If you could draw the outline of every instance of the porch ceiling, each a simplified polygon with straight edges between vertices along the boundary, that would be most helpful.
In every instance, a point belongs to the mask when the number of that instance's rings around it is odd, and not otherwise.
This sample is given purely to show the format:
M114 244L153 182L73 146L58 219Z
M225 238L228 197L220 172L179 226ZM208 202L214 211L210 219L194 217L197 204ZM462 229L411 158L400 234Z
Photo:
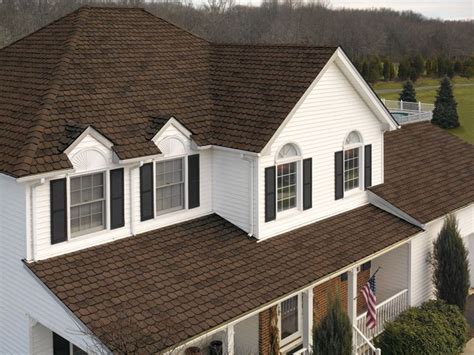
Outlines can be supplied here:
M246 233L214 214L169 227L51 259L27 265L82 322L112 350L116 349L112 337L118 333L126 336L130 343L139 344L139 353L154 353L209 330L225 322L240 316L289 293L309 285L324 277L409 237L419 232L418 228L373 206L368 205L259 243L247 237Z

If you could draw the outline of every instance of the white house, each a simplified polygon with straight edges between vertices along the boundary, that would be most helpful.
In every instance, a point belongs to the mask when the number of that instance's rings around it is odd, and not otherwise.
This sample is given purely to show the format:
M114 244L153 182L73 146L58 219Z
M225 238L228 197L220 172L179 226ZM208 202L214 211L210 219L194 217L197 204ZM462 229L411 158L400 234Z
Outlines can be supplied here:
M208 42L140 9L83 8L0 50L0 354L179 353L196 345L204 352L213 341L222 341L224 354L269 354L271 345L276 341L282 354L307 354L311 347L313 326L326 314L328 297L335 292L341 295L354 328L356 352L372 348L373 333L365 328L365 304L358 292L377 269L377 334L383 331L384 322L433 296L428 255L446 215L455 214L467 245L474 246L474 147L427 123L399 125L354 68L341 48L291 46L220 45Z

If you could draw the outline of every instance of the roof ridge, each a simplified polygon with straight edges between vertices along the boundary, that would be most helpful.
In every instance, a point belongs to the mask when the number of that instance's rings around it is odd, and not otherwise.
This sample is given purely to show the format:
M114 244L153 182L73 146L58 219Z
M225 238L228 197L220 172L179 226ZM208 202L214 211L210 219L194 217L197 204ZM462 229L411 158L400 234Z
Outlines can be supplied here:
M49 125L48 117L53 104L58 95L59 89L59 83L61 75L65 70L65 66L69 65L69 54L76 38L79 27L77 23L83 10L83 6L72 13L63 17L57 21L66 19L70 17L75 16L72 22L72 30L64 42L65 48L58 61L51 71L51 78L50 85L45 89L45 93L42 97L42 101L33 121L31 129L25 140L25 144L16 166L21 169L22 165L28 165L28 172L30 172L31 166L36 155L38 147L42 140L45 127Z

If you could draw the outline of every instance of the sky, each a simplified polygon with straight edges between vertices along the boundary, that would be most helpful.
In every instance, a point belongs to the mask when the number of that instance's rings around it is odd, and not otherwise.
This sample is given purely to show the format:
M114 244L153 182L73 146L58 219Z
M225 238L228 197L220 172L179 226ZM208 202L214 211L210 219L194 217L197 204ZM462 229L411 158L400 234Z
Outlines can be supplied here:
M426 17L431 18L440 18L446 20L457 20L474 19L474 0L420 0L416 1L404 0L357 0L353 1L349 0L330 0L331 5L335 8L341 7L360 8L377 8L382 7L391 8L398 11L405 10L411 10L415 12L420 13Z

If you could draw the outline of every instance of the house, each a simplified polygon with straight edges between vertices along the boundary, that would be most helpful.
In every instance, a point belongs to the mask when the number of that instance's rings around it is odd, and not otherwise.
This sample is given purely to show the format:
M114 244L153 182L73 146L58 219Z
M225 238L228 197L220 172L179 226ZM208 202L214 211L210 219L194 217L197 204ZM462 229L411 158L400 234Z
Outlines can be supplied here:
M329 294L339 293L353 325L357 351L373 349L372 336L383 331L383 324L407 308L433 297L428 254L447 214L455 214L467 246L474 247L474 147L426 122L399 125L354 68L341 47L257 46L210 43L142 10L85 7L0 50L0 273L0 354L14 354L155 353L180 354L193 345L206 349L212 341L222 341L225 354L269 354L272 343L277 341L282 354L306 354L311 347L313 326L325 315ZM375 334L365 328L365 305L358 292L377 268L377 300L378 324Z

